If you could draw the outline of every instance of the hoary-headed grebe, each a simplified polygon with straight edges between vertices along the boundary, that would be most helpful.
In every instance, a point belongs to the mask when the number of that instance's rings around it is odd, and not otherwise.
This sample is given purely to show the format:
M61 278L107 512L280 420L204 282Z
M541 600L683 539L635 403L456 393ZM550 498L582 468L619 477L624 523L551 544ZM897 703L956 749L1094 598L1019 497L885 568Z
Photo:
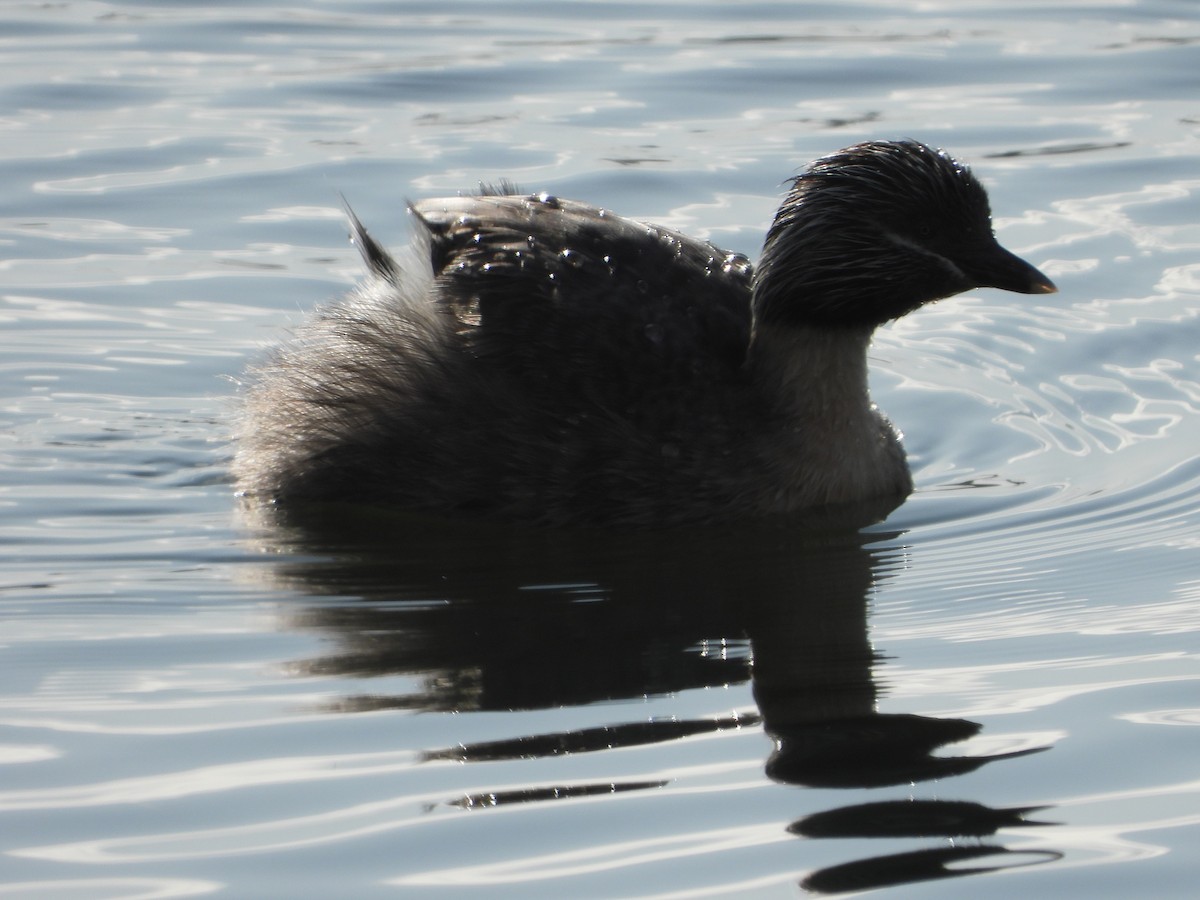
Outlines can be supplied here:
M986 192L965 166L922 143L866 142L820 159L795 178L771 226L759 264L681 234L547 194L519 195L510 191L420 202L412 207L419 233L413 264L399 265L352 219L353 233L371 272L370 280L319 313L252 375L234 466L239 489L247 498L284 507L312 501L342 501L545 524L663 524L756 517L909 494L913 483L898 434L868 397L867 348L876 327L932 301L981 286L1037 295L1056 291L1051 280L995 242Z

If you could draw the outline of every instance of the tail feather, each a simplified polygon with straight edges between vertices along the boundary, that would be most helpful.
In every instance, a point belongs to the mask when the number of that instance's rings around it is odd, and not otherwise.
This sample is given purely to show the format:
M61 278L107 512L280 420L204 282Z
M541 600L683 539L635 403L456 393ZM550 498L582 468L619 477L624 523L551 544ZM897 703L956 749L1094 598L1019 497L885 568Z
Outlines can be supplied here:
M394 258L377 242L370 235L347 201L342 197L343 205L348 216L351 229L351 242L357 246L364 261L371 273L393 284L397 284L400 276L400 270Z

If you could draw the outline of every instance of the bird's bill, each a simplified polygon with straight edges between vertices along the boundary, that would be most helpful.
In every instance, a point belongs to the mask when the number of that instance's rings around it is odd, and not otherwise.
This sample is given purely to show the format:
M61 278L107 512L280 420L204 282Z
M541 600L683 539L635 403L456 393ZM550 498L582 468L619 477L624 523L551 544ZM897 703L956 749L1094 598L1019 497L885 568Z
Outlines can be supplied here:
M1025 294L1049 294L1057 292L1057 288L1052 281L1035 267L994 242L990 248L965 262L964 269L978 287L990 287Z

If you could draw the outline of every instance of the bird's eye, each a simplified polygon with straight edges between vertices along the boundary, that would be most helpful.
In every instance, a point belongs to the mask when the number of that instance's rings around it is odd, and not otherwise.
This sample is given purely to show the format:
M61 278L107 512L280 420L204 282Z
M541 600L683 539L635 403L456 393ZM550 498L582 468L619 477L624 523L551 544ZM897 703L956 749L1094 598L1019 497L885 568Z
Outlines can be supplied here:
M917 234L919 238L926 239L932 237L934 230L932 224L925 222L917 224Z

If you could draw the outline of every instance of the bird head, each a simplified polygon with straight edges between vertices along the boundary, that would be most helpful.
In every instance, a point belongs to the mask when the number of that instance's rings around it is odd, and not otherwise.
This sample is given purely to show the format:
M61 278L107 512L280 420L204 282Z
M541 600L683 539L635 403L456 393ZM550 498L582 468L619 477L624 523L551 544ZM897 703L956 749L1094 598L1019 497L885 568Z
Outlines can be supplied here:
M758 322L830 327L875 326L904 315L927 303L978 287L990 287L1028 294L1047 294L1057 290L1051 281L1034 267L1000 246L994 237L987 193L968 168L944 153L914 141L878 141L855 145L818 160L794 179L768 233L755 278L755 315Z

